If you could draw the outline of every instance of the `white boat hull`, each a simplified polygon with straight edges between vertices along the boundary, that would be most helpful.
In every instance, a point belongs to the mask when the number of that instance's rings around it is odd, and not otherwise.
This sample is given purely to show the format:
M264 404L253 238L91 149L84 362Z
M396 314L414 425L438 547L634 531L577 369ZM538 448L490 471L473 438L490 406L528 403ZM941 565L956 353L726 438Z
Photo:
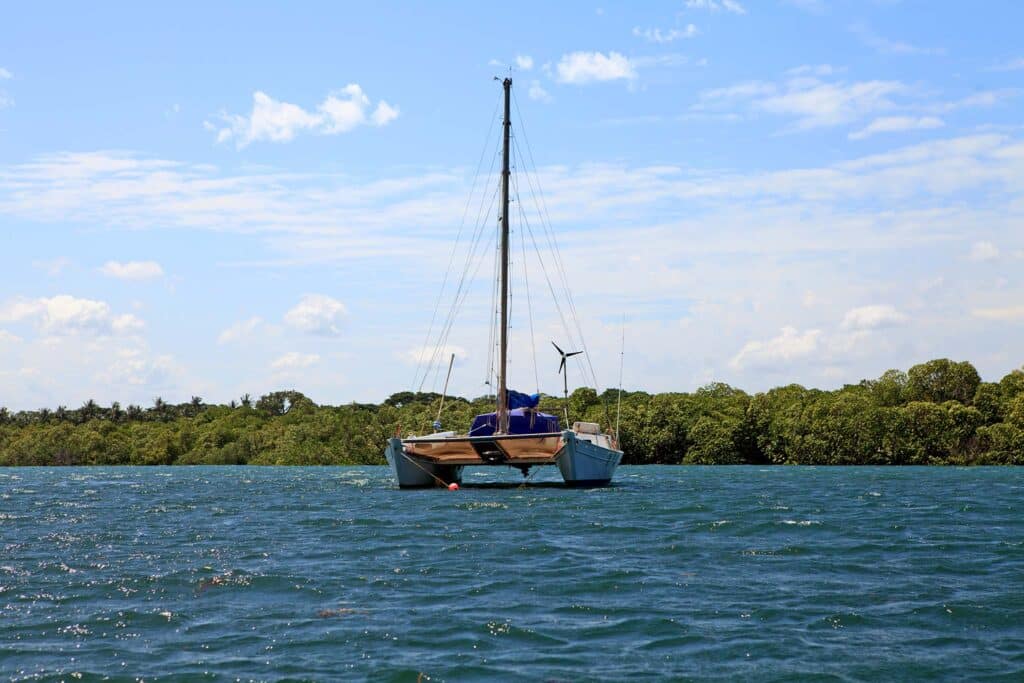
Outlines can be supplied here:
M556 458L556 463L566 483L573 486L604 486L610 482L623 455L622 451L603 447L581 438L570 430L563 432L564 446Z
M400 487L405 488L418 488L442 486L452 483L461 483L462 478L463 466L459 465L442 465L418 458L414 458L405 454L401 439L390 438L384 453Z
M495 466L500 465L525 467L556 464L564 480L569 486L590 487L607 485L611 481L623 455L621 451L601 446L567 429L561 436L562 446L553 456L539 453L537 459L521 459L472 463L484 466ZM408 453L400 438L391 438L388 443L384 453L400 488L417 488L445 486L451 483L461 483L464 464L443 464Z

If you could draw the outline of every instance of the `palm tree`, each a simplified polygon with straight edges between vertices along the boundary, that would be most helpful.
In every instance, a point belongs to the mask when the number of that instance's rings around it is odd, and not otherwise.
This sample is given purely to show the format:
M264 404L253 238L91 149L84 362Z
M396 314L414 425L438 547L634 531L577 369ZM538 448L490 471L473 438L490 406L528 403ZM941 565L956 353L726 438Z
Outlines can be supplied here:
M54 413L54 417L58 422L62 422L68 419L68 411L66 407L60 404Z
M249 393L245 393L241 398L241 405L246 408L252 408L252 400Z
M48 423L53 413L47 408L41 408L38 413L38 419L40 423Z
M108 412L109 417L112 421L116 422L120 422L124 415L119 402L115 401L111 405Z
M153 401L153 406L151 409L158 419L162 419L165 417L167 409L167 405L161 397L157 396Z
M101 410L96 401L90 398L83 405L79 412L82 421L86 422L99 416Z
M144 412L140 405L133 404L129 404L127 408L127 415L129 420L138 420L142 418Z

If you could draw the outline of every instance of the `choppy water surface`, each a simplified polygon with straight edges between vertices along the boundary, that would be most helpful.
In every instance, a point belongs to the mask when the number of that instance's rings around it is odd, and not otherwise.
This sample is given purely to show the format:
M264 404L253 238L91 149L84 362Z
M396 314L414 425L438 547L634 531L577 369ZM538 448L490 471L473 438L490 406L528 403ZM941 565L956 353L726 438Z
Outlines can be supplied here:
M615 487L580 491L555 486L553 469L527 488L464 487L461 491L397 491L384 468L361 468L121 468L0 470L0 674L6 679L145 678L333 679L422 680L687 678L990 679L1021 680L1024 671L1024 469L741 468L621 467ZM487 470L467 482L494 479L495 470Z

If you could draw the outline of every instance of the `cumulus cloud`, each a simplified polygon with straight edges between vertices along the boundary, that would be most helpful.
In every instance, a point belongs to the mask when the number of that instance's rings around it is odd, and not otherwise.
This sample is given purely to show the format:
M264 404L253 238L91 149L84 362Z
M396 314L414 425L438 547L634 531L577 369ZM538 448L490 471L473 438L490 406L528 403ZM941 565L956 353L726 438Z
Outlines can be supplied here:
M628 58L621 54L613 51L606 54L599 52L587 52L579 51L563 55L556 66L557 80L563 83L576 84L583 84L624 79L628 80L636 78L636 72L633 65Z
M58 336L83 334L104 335L130 334L141 330L144 326L141 320L130 314L115 315L108 304L104 302L65 295L59 295L49 298L17 299L0 308L0 322L32 322L42 334Z
M730 366L738 370L750 368L763 368L787 364L812 355L818 350L821 331L814 329L801 332L789 325L781 329L781 334L768 340L753 340L746 343L730 362Z
M517 55L515 59L518 68L523 71L527 71L532 69L534 65L534 61L532 57L527 55Z
M849 310L845 315L842 322L842 329L847 330L871 330L894 326L903 323L907 317L890 305L868 305Z
M296 352L289 352L274 360L271 364L271 369L284 372L308 368L316 364L320 361L320 356L316 354L308 354Z
M11 79L13 76L11 72L5 68L0 67L0 80L4 80Z
M928 116L923 117L903 116L890 116L875 119L863 129L850 133L849 138L855 140L865 139L873 135L880 133L902 132L914 130L925 130L941 128L945 125L944 121L938 117Z
M237 322L222 331L218 337L218 344L226 344L247 339L263 324L263 319L258 316L255 316L246 320Z
M740 3L735 0L686 0L685 5L687 9L693 9L706 10L714 12L722 10L741 15L746 14L746 10Z
M341 328L347 315L347 309L340 301L325 295L311 294L303 297L299 303L285 314L284 319L286 324L301 331L311 334L334 337L341 334Z
M670 43L678 39L691 38L697 36L699 32L697 27L691 23L681 29L676 28L665 30L654 28L641 29L640 27L634 27L633 32L634 36L642 38L647 42L659 44Z
M258 141L287 142L295 138L298 133L305 132L326 135L345 133L363 125L384 126L396 119L400 111L382 99L375 105L358 84L349 84L340 90L330 94L311 112L298 105L273 99L270 95L260 91L253 92L253 110L247 115L221 113L222 125L204 121L204 127L216 134L216 142L221 143L233 140L237 148L241 148Z
M125 280L141 280L157 278L163 276L164 272L160 264L154 261L132 261L126 262L108 261L100 268L100 272L107 276Z
M1000 252L998 248L992 243L988 241L979 241L972 245L969 255L970 260L978 262L990 261L998 258Z

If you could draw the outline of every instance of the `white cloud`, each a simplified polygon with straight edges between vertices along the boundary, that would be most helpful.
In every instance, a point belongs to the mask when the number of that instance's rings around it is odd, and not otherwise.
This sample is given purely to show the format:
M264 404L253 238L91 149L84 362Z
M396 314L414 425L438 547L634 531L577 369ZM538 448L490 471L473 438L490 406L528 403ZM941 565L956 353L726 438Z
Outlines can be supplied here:
M823 77L833 75L842 70L836 68L829 64L806 64L787 70L786 74L790 76L812 76Z
M160 264L154 261L132 261L126 262L108 261L100 268L100 272L107 276L125 280L141 280L157 278L163 276L164 272Z
M687 9L700 9L715 12L722 10L741 15L746 14L746 10L740 3L735 0L686 0L685 5Z
M551 101L551 96L542 86L539 80L532 80L528 89L528 95L531 100L546 102Z
M855 140L865 139L878 133L902 132L916 130L925 130L941 128L945 125L942 119L935 117L890 116L875 119L863 129L850 133L849 138Z
M989 68L990 71L1013 71L1024 70L1024 57L1017 57L998 64L994 65Z
M786 4L788 4L797 8L813 14L819 14L823 13L825 6L823 0L784 0Z
M152 356L139 348L123 348L115 351L114 360L108 367L98 370L95 376L96 380L105 384L137 387L158 385L179 372L178 366L170 355L163 354Z
M317 107L315 111L307 111L298 105L276 100L262 91L253 92L253 109L248 116L223 113L219 116L226 125L218 126L208 121L203 123L206 129L216 132L216 141L220 143L233 140L239 149L257 141L289 142L298 134L306 131L323 135L346 133L361 125L385 126L399 116L399 110L381 99L375 106L359 85L349 84L340 90L329 94Z
M375 126L384 126L398 118L399 114L399 110L386 102L381 101L374 110L371 119Z
M992 308L982 308L973 310L972 315L979 318L1010 322L1024 320L1024 306L1008 306L1010 307Z
M517 65L519 69L523 71L527 71L532 69L534 65L534 61L532 57L527 55L517 55L515 59Z
M610 52L606 55L600 52L584 52L580 51L563 55L556 67L558 81L565 83L578 84L625 79L632 79L636 77L635 69L628 58L617 52Z
M845 315L842 322L842 328L846 330L873 330L898 325L906 321L906 316L899 312L892 305L868 305L849 310Z
M763 98L755 104L758 108L771 113L796 116L798 128L810 128L839 125L862 117L873 112L893 107L891 96L906 91L905 85L894 81L869 81L846 84L814 82L809 81L799 84L791 82L783 92Z
M888 55L941 55L946 52L941 48L930 48L915 46L908 43L885 38L877 34L864 23L855 23L849 29L860 39L863 44L881 54Z
M34 267L42 270L52 277L58 276L62 272L73 264L71 260L65 257L55 257L57 258L46 260L39 260L31 262Z
M4 80L11 79L13 76L11 72L5 68L0 67L0 80Z
M699 32L697 27L691 23L681 29L676 28L665 30L658 28L654 28L640 29L640 27L634 27L633 32L634 36L642 38L647 42L659 44L670 43L678 39L691 38L697 36Z
M0 329L0 343L17 343L21 341L21 338L16 335L5 330Z
M999 255L999 249L992 243L988 241L979 241L972 245L969 255L970 260L978 262L982 262L995 260Z
M341 328L347 315L347 309L341 302L326 295L309 294L303 297L299 303L285 314L284 319L287 324L301 331L316 335L333 337L341 334Z
M831 66L816 67L799 67L789 73L789 77L779 83L764 81L747 81L726 87L707 90L700 94L698 103L691 108L698 111L715 111L739 105L748 107L754 112L763 112L796 118L795 127L801 129L835 126L852 122L873 114L897 107L894 97L910 95L911 88L897 81L864 81L848 83L843 81L824 81L810 73L832 73Z
M816 329L799 332L795 327L785 326L777 337L763 341L756 340L747 342L730 362L730 366L737 370L751 368L763 368L787 364L813 355L818 350L821 331Z
M271 364L271 369L278 371L290 371L308 368L316 364L320 361L320 356L316 354L307 354L296 352L289 352L274 360Z
M50 298L17 299L0 308L0 322L20 322L27 321L33 323L42 334L55 336L70 335L108 335L129 334L137 332L143 328L143 322L131 314L114 315L106 302L63 295L58 295Z
M226 344L249 339L253 334L263 323L262 317L255 316L246 320L237 322L222 331L218 336L218 344Z
M410 364L419 365L426 363L432 363L446 366L452 354L456 355L456 366L469 357L464 347L453 345L445 345L443 346L425 346L414 348L398 354L400 359Z

